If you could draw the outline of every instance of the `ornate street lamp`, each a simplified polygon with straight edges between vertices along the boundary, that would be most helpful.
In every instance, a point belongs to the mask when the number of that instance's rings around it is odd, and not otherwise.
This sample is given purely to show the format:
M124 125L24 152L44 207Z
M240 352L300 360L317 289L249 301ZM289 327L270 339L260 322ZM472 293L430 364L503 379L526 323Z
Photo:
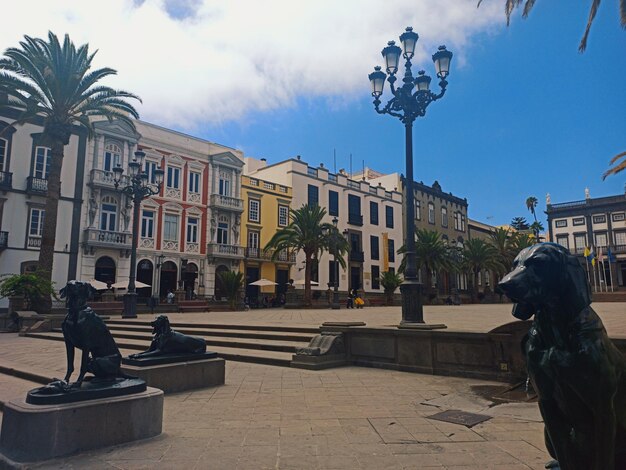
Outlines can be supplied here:
M136 271L136 256L139 233L139 229L140 207L143 200L160 192L164 176L164 172L161 168L157 168L154 172L155 184L150 183L148 174L142 170L144 163L145 153L141 151L137 151L133 160L128 164L130 183L119 190L133 200L133 215L132 238L130 268L129 282L127 292L124 296L124 305L122 314L122 318L137 318L136 314L137 296L135 283ZM121 182L124 170L120 165L113 169L115 175L114 180L115 188L118 189Z
M417 78L412 75L411 67L418 36L410 26L400 37L402 49L392 41L382 50L386 73L378 65L369 76L372 89L373 102L376 112L399 118L405 126L406 161L405 184L405 242L407 263L403 283L400 288L402 296L402 316L401 327L442 327L442 325L424 325L421 295L421 285L418 281L415 248L415 236L413 176L413 154L412 131L413 123L417 117L423 117L429 104L443 97L448 83L445 79L448 75L452 53L443 46L432 56L441 91L436 94L429 90L431 79L424 71L419 71ZM403 83L399 88L395 84L401 54L406 61ZM380 105L385 81L389 82L391 92L393 96L381 110Z

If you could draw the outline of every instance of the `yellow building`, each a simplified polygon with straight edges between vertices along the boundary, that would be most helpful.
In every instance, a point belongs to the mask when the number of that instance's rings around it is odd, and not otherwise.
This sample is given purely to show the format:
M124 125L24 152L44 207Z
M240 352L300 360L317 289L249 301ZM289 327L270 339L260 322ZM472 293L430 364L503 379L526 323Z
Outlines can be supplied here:
M295 255L291 253L281 253L275 262L271 260L272 254L263 249L276 232L289 224L289 212L292 199L292 188L274 183L247 176L242 176L242 197L244 201L244 209L241 227L241 240L245 247L245 256L239 269L245 274L246 294L252 307L257 303L263 305L264 299L271 303L272 298L277 298L286 291L286 286L290 277L290 268L295 262ZM263 279L277 283L276 285L258 286L250 286L250 283Z

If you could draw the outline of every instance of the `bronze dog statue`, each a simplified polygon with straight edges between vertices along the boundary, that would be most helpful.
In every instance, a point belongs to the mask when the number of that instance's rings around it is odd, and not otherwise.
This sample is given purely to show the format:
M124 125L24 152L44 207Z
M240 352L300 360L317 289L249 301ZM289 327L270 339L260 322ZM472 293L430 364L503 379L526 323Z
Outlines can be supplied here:
M562 246L552 243L539 243L520 252L514 261L513 270L502 279L498 285L514 303L513 315L524 321L534 316L534 321L522 346L527 362L529 376L539 396L539 407L545 423L546 445L551 456L556 459L562 470L614 470L626 468L626 360L608 337L601 320L591 307L591 293L585 272L578 259Z
M164 315L160 315L150 324L153 328L153 339L148 350L140 353L130 355L129 358L136 359L146 358L171 354L201 354L206 352L206 343L204 339L200 337L186 335L173 330L170 325L168 317Z
M86 303L96 291L89 283L72 280L60 291L61 298L67 298L68 312L62 324L62 328L67 354L67 371L64 381L69 384L69 380L74 370L74 360L75 348L82 350L82 356L79 376L76 382L70 386L75 387L80 387L86 373L90 371L97 379L110 380L120 377L127 377L120 371L121 359L121 354L109 330L103 321Z

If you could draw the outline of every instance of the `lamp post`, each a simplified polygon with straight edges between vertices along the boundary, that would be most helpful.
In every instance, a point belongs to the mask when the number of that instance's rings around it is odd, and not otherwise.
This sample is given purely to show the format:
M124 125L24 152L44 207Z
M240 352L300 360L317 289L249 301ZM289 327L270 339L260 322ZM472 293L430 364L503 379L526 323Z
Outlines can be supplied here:
M121 192L131 198L133 202L133 214L132 237L129 281L127 293L124 296L124 305L122 314L122 318L136 318L137 293L135 284L137 247L139 234L139 223L141 202L145 199L159 193L163 182L164 172L161 168L157 168L154 172L154 182L149 181L149 176L146 171L142 171L144 161L145 153L141 151L136 151L134 159L128 164L130 184L121 188ZM122 179L124 169L119 165L113 169L115 175L114 180L115 188L118 189Z
M338 224L338 220L336 216L332 219L332 223L335 228L332 233L331 245L333 253L334 285L333 296L331 308L335 310L340 309L339 296L338 288L339 286L339 266L337 260L337 241L338 232L337 228Z
M372 88L373 103L377 113L390 115L401 120L405 127L406 166L405 179L405 243L407 263L403 283L400 288L402 296L402 320L400 326L424 326L421 292L421 285L418 281L415 247L415 226L414 215L415 211L413 185L413 154L412 131L413 123L417 117L423 117L429 104L443 97L448 83L447 79L452 53L442 45L432 57L441 90L437 95L429 89L431 78L421 69L415 78L411 70L412 62L418 37L411 27L407 27L400 37L402 49L391 40L382 51L386 73L378 65L369 77ZM389 82L392 97L381 110L380 106L385 80ZM405 60L405 71L401 86L395 87L401 54Z

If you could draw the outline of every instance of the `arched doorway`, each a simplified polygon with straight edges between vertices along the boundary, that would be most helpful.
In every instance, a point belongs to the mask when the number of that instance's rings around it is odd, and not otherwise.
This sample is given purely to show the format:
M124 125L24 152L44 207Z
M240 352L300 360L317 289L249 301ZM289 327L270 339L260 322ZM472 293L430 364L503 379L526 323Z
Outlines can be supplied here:
M116 277L116 267L115 263L113 259L107 256L103 256L96 261L94 278L99 281L109 284L114 284Z
M177 289L177 274L178 270L176 264L171 261L166 261L161 267L161 275L159 292L161 298L165 298L170 290L173 292Z
M192 300L195 295L195 281L198 276L198 266L194 263L187 263L185 271L182 274L183 282L187 300Z
M136 278L138 282L141 282L149 285L150 287L141 288L137 289L138 296L142 298L146 298L152 296L153 271L153 264L150 260L144 259L138 263L137 270L137 276Z
M215 291L214 295L217 300L223 300L226 298L219 274L225 272L229 271L228 267L224 266L225 265L221 265L216 268L215 277Z

